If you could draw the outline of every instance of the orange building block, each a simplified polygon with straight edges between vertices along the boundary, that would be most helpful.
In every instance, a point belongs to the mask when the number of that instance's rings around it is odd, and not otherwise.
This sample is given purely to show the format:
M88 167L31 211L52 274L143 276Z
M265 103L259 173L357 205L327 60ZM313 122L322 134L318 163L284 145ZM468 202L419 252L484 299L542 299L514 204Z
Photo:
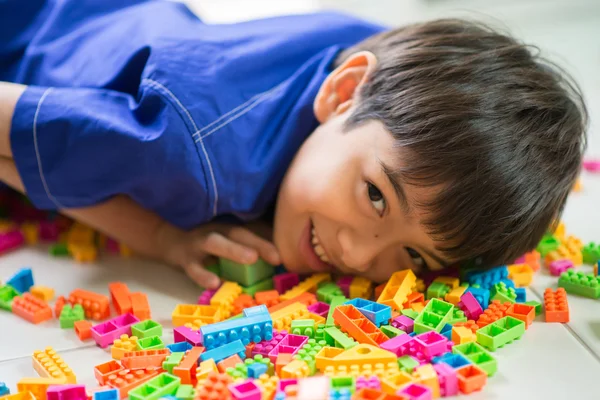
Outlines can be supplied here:
M411 292L407 297L407 299L405 303L403 303L403 307L404 309L409 308L411 308L411 305L417 303L423 303L425 300L423 293L415 292Z
M385 341L389 340L389 338L351 304L336 307L333 313L333 317L336 324L340 325L343 331L346 332L358 342L363 343L370 344L374 346L378 346Z
M116 373L124 370L123 366L116 361L111 359L111 361L101 364L94 366L94 374L97 381L99 385L104 385L107 383L109 376L110 376Z
M279 293L275 290L270 290L268 291L263 291L255 293L254 297L257 305L264 305L268 308L273 306L279 303Z
M53 318L52 310L46 302L38 299L29 293L26 293L21 296L18 296L13 299L12 306L12 312L22 318L32 323L37 324Z
M476 341L476 336L474 332L469 328L465 326L453 326L451 333L452 342L455 344L462 344Z
M245 293L243 293L235 299L233 303L233 314L236 315L242 312L245 308L249 308L256 305L256 304L253 298L249 295Z
M362 388L353 394L352 400L409 400L409 398L403 395L386 393L382 391L377 389L367 388Z
M111 355L114 360L119 360L123 357L125 353L135 351L137 344L138 339L135 335L130 337L126 334L122 334L119 338L115 340L111 348Z
M90 322L86 320L82 320L80 321L76 321L74 324L74 329L76 334L79 338L82 342L91 338L91 330L92 326L91 322Z
M557 322L564 323L569 322L570 318L566 292L563 288L558 288L554 293L551 288L546 288L544 294L544 298L545 318L546 322Z
M124 315L122 314L132 313L132 306L130 296L130 292L127 285L121 282L113 282L108 285L112 303L118 315Z
M54 314L56 318L59 318L63 308L67 301L65 297L63 296L58 296L54 305Z
M498 300L494 300L489 305L487 309L480 316L476 324L481 328L504 317L507 311L512 304L513 303L507 302L502 303Z
M475 321L471 320L466 321L468 322L460 322L453 325L453 327L465 327L469 329L474 333L480 328Z
M173 375L180 377L182 384L196 384L196 375L198 363L201 354L204 352L205 348L200 346L194 347L188 351L186 353L179 365L173 368Z
M46 395L49 386L62 384L63 382L60 380L49 378L25 378L17 382L17 388L18 392L30 392L34 396L36 400L46 400L47 396Z
M515 303L510 306L506 313L507 316L510 316L523 321L527 330L535 318L535 307L530 305L525 304Z
M123 399L127 396L130 390L137 387L156 376L162 371L162 369L150 367L149 368L132 370L125 369L108 376L107 383L108 386L118 389L120 394L120 398Z
M147 296L146 294L140 292L130 293L130 299L132 307L132 311L135 316L141 321L143 321L151 318L151 312Z
M281 377L281 372L284 367L290 363L293 359L293 355L288 353L279 353L277 356L275 364L275 368L276 374L277 376Z
M270 314L276 311L280 310L288 306L297 302L308 306L317 302L317 298L313 293L305 292L294 298L288 300L282 301L275 305L267 308Z
M459 391L465 394L468 394L481 389L484 387L487 381L487 374L477 366L473 364L469 364L460 368L456 370L458 381Z
M77 304L81 304L85 312L86 318L98 321L106 319L110 316L109 300L108 297L97 293L80 289L74 289L69 296L68 300L72 305Z
M199 384L196 388L196 395L194 400L231 400L231 394L228 387L233 381L231 377L227 374L211 372L203 382L201 386Z
M236 354L227 358L217 363L217 368L219 372L224 373L226 372L227 368L235 368L235 366L239 363L243 363L243 362L240 357Z
M126 352L122 355L121 362L124 368L133 369L139 369L151 367L162 367L163 363L170 353L170 349L160 349L156 350L146 350Z
M375 298L379 298L384 289L386 285L386 283L383 283L375 287L374 292L374 296Z

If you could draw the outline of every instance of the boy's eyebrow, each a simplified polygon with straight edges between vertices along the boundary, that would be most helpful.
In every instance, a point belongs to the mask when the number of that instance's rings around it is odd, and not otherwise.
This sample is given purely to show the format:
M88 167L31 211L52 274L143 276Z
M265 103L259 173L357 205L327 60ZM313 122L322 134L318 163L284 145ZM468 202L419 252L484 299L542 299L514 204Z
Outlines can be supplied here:
M412 211L402 184L399 182L398 175L387 165L381 160L377 160L393 188L400 203L402 210L406 215L410 215L411 211Z

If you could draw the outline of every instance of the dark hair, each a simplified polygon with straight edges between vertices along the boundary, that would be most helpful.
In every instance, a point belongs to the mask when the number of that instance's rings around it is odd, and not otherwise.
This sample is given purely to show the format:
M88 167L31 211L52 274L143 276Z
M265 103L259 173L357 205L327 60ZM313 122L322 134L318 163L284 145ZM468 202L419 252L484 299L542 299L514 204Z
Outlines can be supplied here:
M442 188L433 200L415 205L430 212L430 217L422 223L434 240L441 242L440 252L454 262L478 260L477 264L486 267L507 263L535 247L544 234L559 217L579 172L586 141L587 114L580 90L566 72L540 56L537 48L525 45L480 23L457 19L443 19L408 26L376 35L340 53L335 64L340 65L350 54L363 50L371 51L378 59L377 67L361 90L357 107L347 122L347 129L369 120L378 120L390 131L402 153L402 166L395 171L402 181L412 185Z

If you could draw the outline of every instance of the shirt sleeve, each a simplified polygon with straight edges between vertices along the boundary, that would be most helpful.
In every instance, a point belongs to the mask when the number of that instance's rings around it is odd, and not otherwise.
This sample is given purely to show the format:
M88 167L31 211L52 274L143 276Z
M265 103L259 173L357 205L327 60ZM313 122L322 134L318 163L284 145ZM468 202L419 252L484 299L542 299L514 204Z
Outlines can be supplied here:
M128 195L145 207L154 211L176 225L186 227L209 219L206 183L202 163L193 142L192 136L181 117L160 94L147 87L140 87L137 97L111 90L82 88L52 88L29 86L18 101L12 121L10 137L14 160L30 200L40 209L59 209L83 207L97 204L117 194Z

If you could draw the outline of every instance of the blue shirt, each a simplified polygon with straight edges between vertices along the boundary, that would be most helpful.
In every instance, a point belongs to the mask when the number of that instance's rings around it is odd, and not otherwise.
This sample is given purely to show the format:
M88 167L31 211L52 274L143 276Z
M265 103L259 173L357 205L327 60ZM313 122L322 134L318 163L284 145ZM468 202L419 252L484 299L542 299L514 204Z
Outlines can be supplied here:
M11 142L14 159L31 201L41 209L60 209L93 205L123 193L181 228L189 228L222 215L233 215L243 220L258 218L275 199L280 181L300 145L317 126L311 104L339 51L383 30L380 26L334 12L272 18L235 24L205 24L181 3L159 1L85 0L31 1L32 9L15 0L0 1L0 79L30 85L17 104L11 127Z

